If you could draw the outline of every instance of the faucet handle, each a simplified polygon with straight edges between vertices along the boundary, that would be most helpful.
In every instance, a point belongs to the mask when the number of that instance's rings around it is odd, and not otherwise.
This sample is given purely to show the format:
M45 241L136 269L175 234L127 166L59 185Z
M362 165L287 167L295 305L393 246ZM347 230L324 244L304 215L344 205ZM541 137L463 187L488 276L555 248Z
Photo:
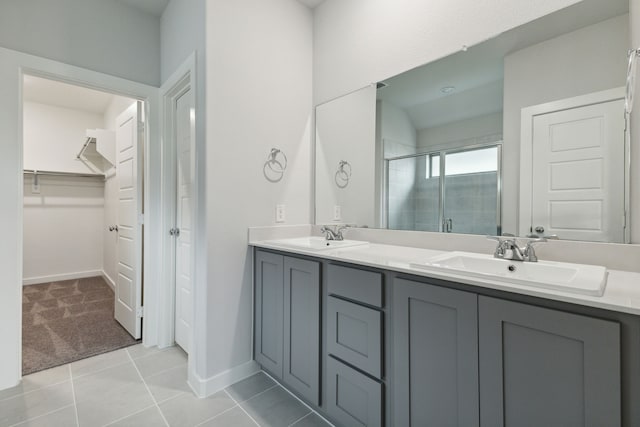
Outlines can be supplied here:
M538 243L542 243L547 242L547 238L543 237L532 239L527 241L526 246L524 250L524 257L526 261L533 262L537 262L538 258L535 252L534 245Z

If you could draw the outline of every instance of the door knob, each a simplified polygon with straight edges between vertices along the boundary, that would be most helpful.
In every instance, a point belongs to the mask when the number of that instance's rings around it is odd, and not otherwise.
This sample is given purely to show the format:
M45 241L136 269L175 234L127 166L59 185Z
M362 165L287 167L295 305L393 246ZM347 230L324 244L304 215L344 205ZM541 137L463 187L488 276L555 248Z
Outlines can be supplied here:
M169 230L169 234L172 236L179 236L180 232L179 228L172 228Z
M534 229L535 232L539 234L545 233L544 232L545 230L543 226L536 226Z

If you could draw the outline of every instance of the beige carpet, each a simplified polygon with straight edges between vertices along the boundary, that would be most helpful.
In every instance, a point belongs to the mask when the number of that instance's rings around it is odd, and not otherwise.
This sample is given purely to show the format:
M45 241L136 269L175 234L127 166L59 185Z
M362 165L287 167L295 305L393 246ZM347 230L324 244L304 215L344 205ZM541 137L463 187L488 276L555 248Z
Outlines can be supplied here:
M23 375L42 370L138 343L114 319L114 292L101 276L89 278L23 286Z

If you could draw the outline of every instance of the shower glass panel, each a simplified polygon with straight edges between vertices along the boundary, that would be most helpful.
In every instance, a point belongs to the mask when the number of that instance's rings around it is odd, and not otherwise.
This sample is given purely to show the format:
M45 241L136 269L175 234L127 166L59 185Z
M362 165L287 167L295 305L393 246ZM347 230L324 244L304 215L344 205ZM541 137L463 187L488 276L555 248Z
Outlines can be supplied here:
M437 231L473 234L484 234L495 235L500 234L500 195L499 186L501 146L499 144L452 151L441 151L424 154L409 155L386 160L386 208L387 228L399 230Z
M495 235L499 234L498 225L498 175L500 154L498 146L494 146L455 152L444 153L444 167L445 175L443 185L443 217L442 226L444 232Z

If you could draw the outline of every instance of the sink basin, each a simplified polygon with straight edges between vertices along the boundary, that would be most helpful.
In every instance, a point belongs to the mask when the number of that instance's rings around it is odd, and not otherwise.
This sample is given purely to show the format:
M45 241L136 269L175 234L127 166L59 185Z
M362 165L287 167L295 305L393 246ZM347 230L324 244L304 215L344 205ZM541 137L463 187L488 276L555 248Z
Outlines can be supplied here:
M368 242L355 240L327 240L323 237L304 237L302 238L295 238L269 241L269 243L289 248L315 251L319 251L357 246L369 244Z
M411 263L411 267L423 269L443 271L468 276L490 279L511 284L515 284L594 296L602 296L606 283L607 272L605 267L599 266L548 261L528 262L522 262L495 258L491 255L462 252L452 252L434 257L422 263Z

